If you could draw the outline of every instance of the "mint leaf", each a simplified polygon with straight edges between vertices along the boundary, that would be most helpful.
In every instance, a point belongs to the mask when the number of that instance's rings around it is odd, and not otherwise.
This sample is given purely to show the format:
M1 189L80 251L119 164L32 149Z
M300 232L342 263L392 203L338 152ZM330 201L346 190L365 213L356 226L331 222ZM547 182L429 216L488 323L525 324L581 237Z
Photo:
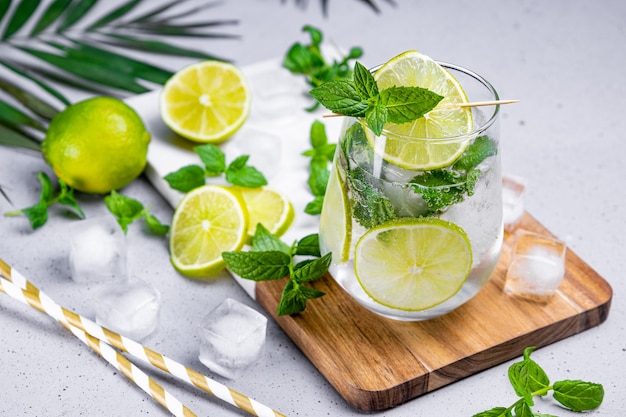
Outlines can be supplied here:
M562 380L554 383L553 387L554 391L553 396L559 403L571 410L581 412L596 409L602 403L604 396L604 390L601 384L586 382L579 380Z
M316 215L321 214L322 209L324 200L324 196L315 196L313 200L306 204L305 209L304 207L304 212L311 215Z
M223 252L222 256L228 267L236 274L243 278L255 281L277 280L288 276L291 260L290 256L281 251L271 250L272 251L252 252Z
M48 219L48 212L47 214L48 204L40 202L30 207L25 208L20 211L24 216L26 216L33 230L38 229L46 223Z
M225 172L226 166L226 158L224 152L217 146L213 144L207 144L194 147L194 152L198 155L205 166L207 176L217 176Z
M277 314L280 316L297 314L303 311L306 307L306 302L308 299L312 299L320 297L324 295L324 293L315 289L298 284L290 280L285 286L282 293L280 302L277 308Z
M252 240L252 250L257 252L262 251L280 251L290 256L290 247L275 236L270 232L259 222L256 226L255 233Z
M427 205L428 209L427 215L439 213L449 206L463 201L466 190L465 178L451 171L443 170L428 171L413 178L408 184L416 194L420 194Z
M228 182L232 184L250 188L254 188L267 185L267 181L263 174L255 168L247 164L250 155L242 155L237 158L226 168L225 177Z
M379 90L375 80L371 72L358 62L355 63L353 79L355 88L361 99L365 100L379 96Z
M328 253L322 257L307 262L301 266L295 268L292 277L295 281L299 283L315 281L323 276L327 272L332 260L332 254Z
M392 123L401 124L417 120L437 106L437 105L444 97L424 88L416 87L394 87L396 86L381 90L380 97L380 104L384 106L388 112L388 121Z
M308 235L302 238L297 242L295 254L298 255L307 255L311 256L320 257L321 256L319 242L319 234L315 233L315 234Z
M314 120L311 125L310 130L310 142L313 149L314 150L324 147L328 144L328 139L325 128L324 124L318 120Z
M329 180L330 172L328 168L327 169L328 161L319 157L315 157L311 160L310 167L310 175L307 181L310 189L314 196L324 196L327 188L328 178Z
M529 404L525 402L518 402L515 406L514 408L515 412L515 417L534 417L535 415L532 411Z
M473 415L473 417L513 417L510 411L511 410L504 407L496 407L489 410Z
M310 94L325 107L333 112L347 116L358 117L363 117L368 106L367 101L363 100L355 88L353 83L346 81L332 81L323 84L310 91Z
M396 218L395 210L390 200L384 196L383 192L369 182L368 174L362 168L358 167L349 171L348 182L350 187L352 198L351 205L353 210L352 214L359 224L369 229L388 221Z
M383 105L379 103L378 104L370 105L365 113L365 119L368 126L373 133L377 135L377 136L381 134L388 119L388 115L389 113L388 108Z
M479 166L483 161L489 157L497 154L497 143L488 137L489 136L484 135L476 138L468 147L461 157L455 162L452 168L455 170L468 171L472 170Z
M82 210L74 196L74 190L70 187L62 180L59 177L58 181L60 188L60 193L58 197L58 203L69 207L76 211L80 218L85 218L84 212Z
M150 214L145 214L144 217L145 222L151 232L156 235L166 235L169 231L169 226L161 223L154 215Z
M527 348L524 353L524 359L510 366L508 372L509 379L517 395L524 398L530 406L532 403L532 395L537 391L542 390L550 385L549 378L543 369L534 361L530 358L530 354L534 348Z
M205 184L205 170L201 167L197 165L188 165L177 170L177 171L167 174L164 178L171 188L183 192L188 192Z
M124 232L127 233L128 226L136 220L144 216L144 209L143 204L136 200L122 195L113 190L109 195L104 198L105 205L113 215Z

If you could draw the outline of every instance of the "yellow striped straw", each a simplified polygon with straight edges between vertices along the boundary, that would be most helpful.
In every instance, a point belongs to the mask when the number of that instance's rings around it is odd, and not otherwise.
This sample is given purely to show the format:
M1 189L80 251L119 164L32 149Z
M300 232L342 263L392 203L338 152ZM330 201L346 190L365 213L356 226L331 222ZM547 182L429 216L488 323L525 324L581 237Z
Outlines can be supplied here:
M117 333L98 325L94 322L78 314L61 307L29 281L23 275L0 259L0 276L5 278L0 286L0 290L15 298L20 296L11 291L5 291L10 286L17 287L28 305L46 313L60 322L83 331L94 338L130 354L130 355L162 370L189 384L194 386L254 416L261 417L286 417L285 415L266 406L245 395L238 392L214 380L136 342Z

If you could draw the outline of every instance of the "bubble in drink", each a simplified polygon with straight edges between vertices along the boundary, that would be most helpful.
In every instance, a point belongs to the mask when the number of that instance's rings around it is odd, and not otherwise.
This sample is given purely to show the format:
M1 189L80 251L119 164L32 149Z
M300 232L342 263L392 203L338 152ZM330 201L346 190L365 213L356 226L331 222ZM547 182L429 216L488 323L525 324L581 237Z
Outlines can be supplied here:
M524 200L526 185L526 180L520 177L508 175L503 175L502 182L503 216L504 229L508 232L513 232L518 225L524 213Z
M125 283L113 285L101 290L94 301L96 318L96 323L136 341L140 341L150 335L157 329L159 324L160 294L157 290L142 280L133 279Z
M86 283L99 283L125 280L127 276L127 259L125 235L112 216L103 216L79 221L72 224L70 231L70 239L69 260L71 276L75 282Z
M556 291L563 279L565 271L565 264L566 244L554 238L520 230L516 234L516 240L506 277L505 290L509 294L537 301L548 301Z
M230 379L238 378L253 364L260 358L266 335L266 327L267 321L266 317L249 307L233 299L228 298L206 316L201 323L200 332L200 351L199 358L202 363L214 372Z

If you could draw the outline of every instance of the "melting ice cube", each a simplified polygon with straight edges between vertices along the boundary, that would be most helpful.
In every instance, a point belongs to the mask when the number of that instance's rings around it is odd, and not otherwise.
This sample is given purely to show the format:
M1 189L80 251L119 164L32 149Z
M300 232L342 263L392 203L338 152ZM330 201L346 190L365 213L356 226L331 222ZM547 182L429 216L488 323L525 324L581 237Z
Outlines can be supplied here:
M70 241L69 260L72 279L77 282L86 283L96 283L125 280L127 276L126 246L125 235L112 216L103 216L79 221L72 224L70 231Z
M516 234L516 240L506 277L505 290L511 294L538 301L547 301L554 293L563 279L565 271L565 264L566 244L556 239L522 230L518 230Z
M155 331L159 325L160 294L157 290L142 280L132 279L126 283L110 286L100 291L94 301L96 323L136 341L140 341Z
M503 216L504 229L508 232L513 232L518 225L524 213L524 200L526 185L526 180L520 177L508 175L503 175L502 182Z
M200 334L201 341L199 358L202 363L213 371L229 379L239 378L245 370L259 359L265 342L267 318L249 307L233 299L228 298L206 316L201 323Z

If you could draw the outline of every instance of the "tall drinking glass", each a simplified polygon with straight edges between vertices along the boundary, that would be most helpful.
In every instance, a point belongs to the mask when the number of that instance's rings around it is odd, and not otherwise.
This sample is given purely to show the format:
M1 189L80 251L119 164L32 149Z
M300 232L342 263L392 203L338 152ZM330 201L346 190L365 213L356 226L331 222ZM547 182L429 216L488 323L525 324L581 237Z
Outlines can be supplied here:
M320 220L320 242L323 255L332 251L333 261L329 272L344 289L365 308L392 319L410 321L430 319L447 313L471 299L488 281L498 262L503 239L501 180L498 119L499 105L472 107L472 132L458 136L433 139L402 135L386 129L378 136L368 129L363 119L346 117L339 139ZM498 93L484 78L473 72L455 65L440 64L458 80L471 102L498 100Z

